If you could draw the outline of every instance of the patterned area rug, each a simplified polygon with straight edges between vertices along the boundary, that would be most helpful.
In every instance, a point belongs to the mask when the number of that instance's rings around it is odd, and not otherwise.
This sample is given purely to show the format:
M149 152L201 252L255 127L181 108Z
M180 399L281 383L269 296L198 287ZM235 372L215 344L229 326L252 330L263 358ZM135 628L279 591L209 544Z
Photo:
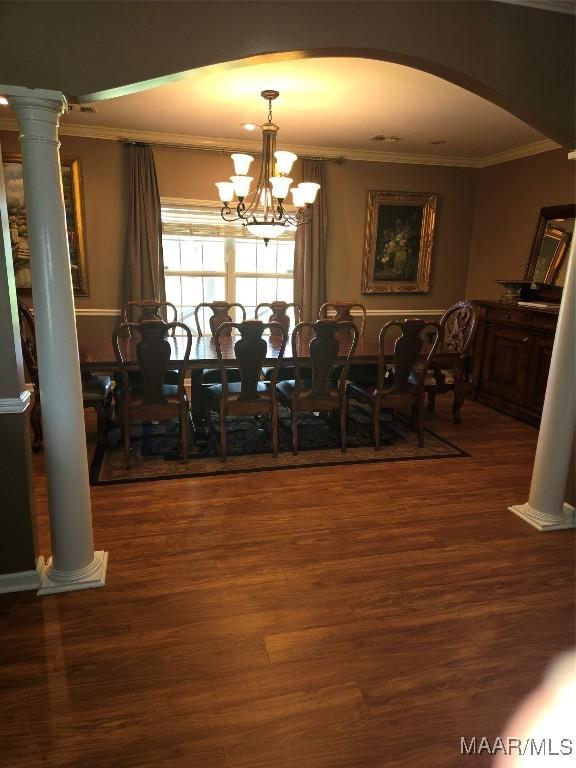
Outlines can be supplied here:
M381 448L377 453L373 447L370 412L359 406L350 406L347 453L341 453L338 424L319 415L300 413L298 419L299 453L293 456L289 410L281 408L279 420L279 457L272 457L270 427L266 418L228 418L227 429L228 460L224 463L220 458L217 415L213 414L213 430L210 438L200 432L191 437L188 461L181 460L178 422L137 423L133 426L131 440L133 456L131 469L127 468L119 431L115 429L110 432L107 446L96 450L90 470L91 483L95 485L235 473L317 466L468 456L465 452L427 429L423 448L418 446L417 436L403 418L395 417L383 411L381 419Z

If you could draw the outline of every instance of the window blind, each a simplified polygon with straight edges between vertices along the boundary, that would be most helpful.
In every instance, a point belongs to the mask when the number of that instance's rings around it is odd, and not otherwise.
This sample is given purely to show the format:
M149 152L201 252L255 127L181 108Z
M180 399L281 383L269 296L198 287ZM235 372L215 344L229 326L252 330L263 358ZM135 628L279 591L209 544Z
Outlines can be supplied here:
M169 204L161 204L162 231L164 236L175 236L241 238L255 239L240 221L227 222L222 219L219 207L206 204L188 204L183 205ZM288 230L276 239L293 240L295 235L294 231Z

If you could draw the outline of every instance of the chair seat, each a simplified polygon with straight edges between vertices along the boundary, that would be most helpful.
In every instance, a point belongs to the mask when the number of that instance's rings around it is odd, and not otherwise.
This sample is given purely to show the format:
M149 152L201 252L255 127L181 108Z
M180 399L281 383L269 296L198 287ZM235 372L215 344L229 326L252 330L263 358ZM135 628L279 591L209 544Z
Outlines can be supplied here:
M180 401L178 397L178 386L165 384L162 388L162 393L168 405L178 406L180 405ZM130 399L130 408L147 408L145 407L155 408L160 405L164 406L166 404L146 403L145 401L144 394L142 393L132 391ZM117 393L120 401L123 401L123 392L121 388ZM184 389L184 401L187 401L186 393Z
M202 395L211 403L219 404L222 397L223 388L223 384L205 384L202 388ZM269 383L265 382L258 382L257 387L258 399L263 401L268 408L271 403L271 389ZM233 406L235 401L238 402L241 389L241 382L233 382L228 384L228 398L227 407ZM251 401L245 399L239 402L247 403Z
M202 384L221 384L221 375L219 369L202 369ZM228 384L233 383L240 382L240 373L238 369L231 368L227 370L226 376Z
M82 381L82 386L83 402L85 407L103 400L110 396L112 389L110 376L92 376Z
M442 378L440 382L437 381L432 371L427 372L424 382L424 387L451 386L454 384L454 377L451 371L442 369ZM419 383L416 375L412 373L409 378L410 383L416 385Z
M127 373L132 393L144 394L145 389L143 375L141 371L137 370L129 370ZM179 370L175 369L176 370L168 370L165 375L164 382L167 385L177 385L179 380ZM113 375L116 387L119 388L122 386L122 378L119 371L115 371Z
M277 392L286 399L291 399L293 395L296 385L295 380L285 380L277 383ZM301 379L300 382L300 396L304 398L311 393L311 380ZM334 401L337 406L339 402L339 391L337 387L329 387L327 392L326 401Z

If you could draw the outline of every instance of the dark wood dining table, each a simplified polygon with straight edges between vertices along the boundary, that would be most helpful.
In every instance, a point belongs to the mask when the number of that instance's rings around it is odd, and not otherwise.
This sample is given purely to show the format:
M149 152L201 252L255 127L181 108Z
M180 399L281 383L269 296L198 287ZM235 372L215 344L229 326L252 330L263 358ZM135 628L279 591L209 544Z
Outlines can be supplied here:
M118 365L111 340L104 340L79 345L80 364L83 371L105 373L117 369ZM212 336L193 337L188 369L218 368L218 358L215 340ZM360 336L354 357L354 362L359 364L378 363L378 335L366 334ZM186 336L168 336L167 340L171 346L171 354L170 367L176 369L181 367L186 344ZM136 352L137 339L127 336L120 341L120 349L128 367L138 368ZM237 366L234 353L234 345L239 337L221 337L221 346L224 363L228 368ZM280 336L264 336L268 346L265 363L272 363L278 356L281 344ZM338 361L343 363L348 353L351 342L351 335L347 332L341 332L337 334L340 346L338 354ZM298 359L309 358L309 337L302 334L299 339L297 354ZM284 353L284 362L289 365L294 359L292 348L289 340ZM393 341L392 339L387 353L393 356Z

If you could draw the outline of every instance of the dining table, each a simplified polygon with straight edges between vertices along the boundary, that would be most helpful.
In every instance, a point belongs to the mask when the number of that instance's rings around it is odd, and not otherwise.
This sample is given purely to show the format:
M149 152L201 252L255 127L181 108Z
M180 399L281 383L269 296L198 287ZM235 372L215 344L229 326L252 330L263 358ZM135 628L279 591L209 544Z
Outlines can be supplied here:
M108 373L117 369L118 365L111 338L88 341L79 345L79 357L82 371ZM218 353L215 339L212 335L193 336L189 359L186 367L191 370L218 368ZM377 364L379 360L379 342L378 333L364 331L359 337L353 360L354 364ZM293 364L295 358L302 360L309 358L309 344L314 334L305 331L299 334L296 347L296 357L293 350L291 337L287 342L282 362L288 365ZM167 335L166 340L170 346L170 369L180 369L184 363L183 359L187 341L186 335ZM124 362L128 368L138 368L137 347L139 336L127 334L119 339L119 346ZM234 346L239 336L219 336L223 362L226 367L237 367ZM267 344L265 364L272 365L279 355L281 347L281 335L265 335L263 337ZM344 362L348 354L352 340L352 335L348 329L342 329L335 334L339 344L336 363ZM417 318L410 318L410 332L419 333L432 324ZM395 338L389 337L385 349L385 360L390 363L393 359ZM422 354L427 354L436 332L424 335L425 341Z

